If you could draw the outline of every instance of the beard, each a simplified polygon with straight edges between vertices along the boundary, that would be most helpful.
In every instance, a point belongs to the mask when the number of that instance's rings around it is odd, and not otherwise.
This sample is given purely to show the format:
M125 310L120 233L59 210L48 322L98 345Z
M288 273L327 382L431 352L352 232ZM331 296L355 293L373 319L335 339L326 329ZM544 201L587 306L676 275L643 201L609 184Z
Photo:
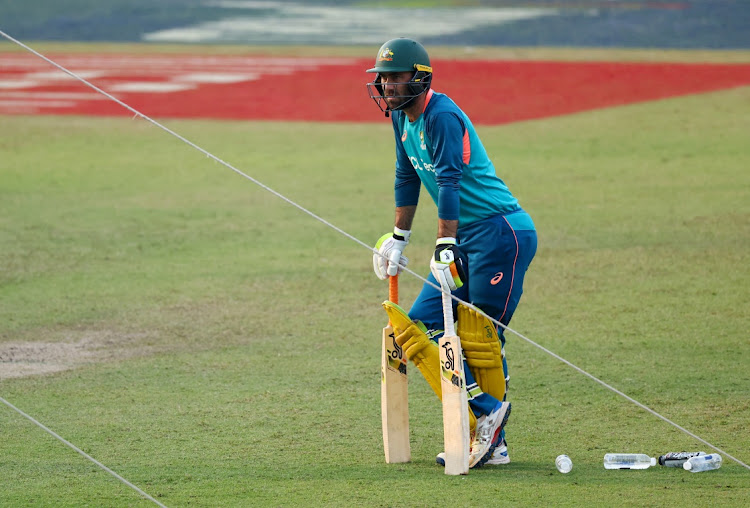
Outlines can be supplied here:
M400 106L404 104L408 97L404 97L386 96L385 101L389 108L389 109L394 110Z

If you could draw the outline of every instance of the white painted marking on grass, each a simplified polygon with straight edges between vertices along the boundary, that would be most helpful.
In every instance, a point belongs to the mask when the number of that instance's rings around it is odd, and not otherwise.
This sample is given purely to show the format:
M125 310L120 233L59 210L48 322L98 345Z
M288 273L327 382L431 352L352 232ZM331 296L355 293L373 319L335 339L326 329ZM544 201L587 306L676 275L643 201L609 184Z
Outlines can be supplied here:
M133 113L136 117L140 117L183 142L211 159L243 177L287 203L374 254L384 258L376 249L306 208L221 159L174 131L154 120L86 80L77 76L69 70L0 30L0 35L30 52L69 75L78 79L83 84L99 93ZM750 470L750 465L746 464L732 455L714 445L667 418L560 356L491 317L475 306L456 297L405 266L402 266L403 271L408 273L477 312L505 330L513 334L611 391L617 394L639 407L741 465Z
M158 31L145 34L142 37L143 40L153 42L164 42L169 41L173 42L178 41L184 43L201 43L209 41L224 41L228 40L223 35L221 31L215 28L201 27L191 27L187 28L178 28Z
M26 100L12 99L3 99L0 95L0 108L12 109L13 108L33 108L38 109L45 108L68 108L76 106L76 102L72 101L52 100L38 100L30 99Z
M38 81L22 79L15 79L17 80L9 79L0 80L0 89L10 89L29 88L39 86L40 83Z
M175 76L172 80L179 82L205 83L216 84L230 84L256 80L259 78L259 74L242 74L220 73L190 73Z
M84 92L50 92L28 91L0 91L0 99L27 99L50 100L108 100L99 94Z
M126 82L115 84L109 87L112 91L121 92L154 93L170 93L184 91L194 89L194 85L183 83L159 82Z
M408 35L417 39L458 34L468 31L497 27L518 21L556 15L560 10L552 8L468 7L456 8L391 8L313 5L272 1L233 1L226 0L204 2L207 6L248 12L247 16L234 15L221 20L199 23L195 25L171 28L143 34L142 39L153 42L174 42L187 43L224 42L270 44L302 43L307 44L379 44L394 37L394 20L404 27L408 23Z
M29 114L42 112L46 109L54 108L57 109L75 109L81 101L95 101L108 100L99 94L78 92L49 92L27 91L10 91L0 90L0 113L11 114L16 114L20 113Z
M34 72L26 74L27 79L48 81L73 80L74 78L64 74L54 71L48 71L46 72ZM105 75L105 72L96 70L81 70L79 71L74 71L76 75L83 77L85 79L94 79Z
M315 70L323 66L351 66L356 59L348 58L258 57L254 56L190 56L106 55L69 55L58 58L63 67L76 69L72 74L84 79L105 78L109 89L121 93L173 93L187 91L201 86L224 85L258 80L265 76L291 75L299 71ZM81 95L77 97L71 94L64 96L52 97L49 93L64 93L78 81L70 75L56 71L49 71L44 63L37 60L30 60L26 54L0 55L0 92L15 90L28 90L28 93L38 94L32 99L93 100L94 96L104 99L100 94ZM4 112L26 112L32 105L27 102L13 106L5 103ZM3 95L5 99L16 98L27 101L33 97ZM60 91L34 90L41 87L57 87ZM48 107L59 107L48 103ZM43 108L44 104L39 102L39 107Z

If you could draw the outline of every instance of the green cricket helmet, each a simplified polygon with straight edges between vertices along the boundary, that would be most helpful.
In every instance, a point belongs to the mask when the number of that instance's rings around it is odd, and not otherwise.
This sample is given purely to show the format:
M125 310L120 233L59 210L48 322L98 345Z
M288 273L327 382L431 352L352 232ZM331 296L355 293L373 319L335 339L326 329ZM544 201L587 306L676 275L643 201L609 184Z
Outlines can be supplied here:
M375 66L365 72L372 73L377 73L375 80L367 84L369 94L381 110L388 116L388 111L392 109L384 102L385 97L383 88L381 84L381 74L386 73L413 72L409 81L395 84L408 84L409 94L395 97L408 99L392 110L400 110L407 106L417 97L429 89L432 76L432 69L427 51L419 42L406 38L398 38L389 41L382 45L376 57Z

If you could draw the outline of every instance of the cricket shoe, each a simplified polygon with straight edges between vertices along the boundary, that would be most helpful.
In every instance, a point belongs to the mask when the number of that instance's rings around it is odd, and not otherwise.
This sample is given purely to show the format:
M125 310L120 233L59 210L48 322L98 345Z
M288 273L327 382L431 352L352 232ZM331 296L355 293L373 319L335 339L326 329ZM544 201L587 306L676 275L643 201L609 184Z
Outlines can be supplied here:
M503 439L497 446L494 451L490 459L486 463L485 465L502 465L510 463L506 441Z
M506 441L502 440L497 446L492 454L491 458L484 465L502 465L510 463ZM445 452L441 452L436 457L436 463L444 467L445 465Z
M483 415L477 419L475 435L471 447L469 462L469 468L475 468L480 467L492 458L493 453L500 443L500 436L502 431L508 420L511 410L511 403L500 401L495 407L491 413L487 415Z

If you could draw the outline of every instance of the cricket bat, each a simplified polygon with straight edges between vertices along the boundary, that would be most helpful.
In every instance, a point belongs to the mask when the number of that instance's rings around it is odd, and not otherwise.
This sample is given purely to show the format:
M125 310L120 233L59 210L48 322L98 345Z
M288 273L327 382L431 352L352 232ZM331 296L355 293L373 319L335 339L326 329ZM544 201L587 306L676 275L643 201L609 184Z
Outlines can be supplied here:
M400 463L409 462L411 458L409 431L408 393L407 360L404 354L403 348L396 343L394 332L390 322L382 331L381 386L381 407L383 440L386 463ZM398 275L389 277L389 301L398 304Z
M459 337L455 333L453 319L452 300L449 293L444 290L442 297L444 320L444 334L439 340L444 437L445 457L445 475L461 475L468 474L470 445L469 436L470 430L469 426L468 403L462 351Z

